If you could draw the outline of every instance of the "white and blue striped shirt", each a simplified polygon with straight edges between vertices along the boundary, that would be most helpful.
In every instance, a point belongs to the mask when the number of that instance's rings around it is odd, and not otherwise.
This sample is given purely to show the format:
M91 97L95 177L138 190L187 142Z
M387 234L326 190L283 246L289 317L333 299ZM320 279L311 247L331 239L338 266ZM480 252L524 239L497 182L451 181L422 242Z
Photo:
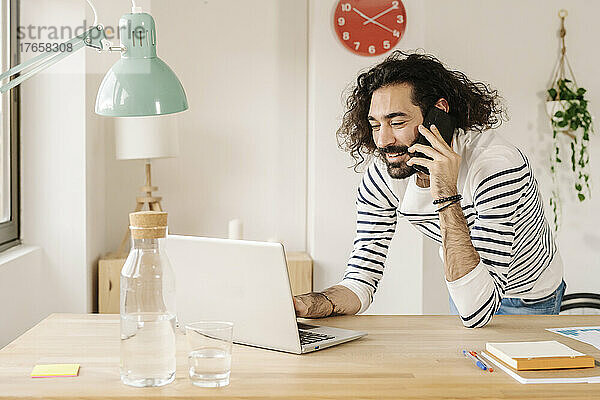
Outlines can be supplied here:
M471 240L481 260L473 271L453 282L446 282L450 294L461 316L466 327L480 327L489 322L505 297L533 300L548 296L561 284L563 273L561 259L556 247L551 229L545 218L540 194L528 159L514 146L492 131L481 133L458 130L453 139L453 150L462 156L457 187L463 197L461 204L470 233ZM357 233L352 252L341 284L352 290L361 300L361 312L365 311L371 303L379 281L382 277L388 248L395 232L397 217L404 217L420 231L441 245L439 217L428 189L416 186L415 175L403 180L391 179L382 161L374 160L366 171L357 193ZM443 260L442 247L439 253Z

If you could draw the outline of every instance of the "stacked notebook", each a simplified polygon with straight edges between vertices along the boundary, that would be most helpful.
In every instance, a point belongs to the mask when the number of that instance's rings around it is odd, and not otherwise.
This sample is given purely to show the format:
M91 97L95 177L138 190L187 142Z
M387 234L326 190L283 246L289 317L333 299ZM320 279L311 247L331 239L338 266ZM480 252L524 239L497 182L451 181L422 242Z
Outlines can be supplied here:
M585 368L594 367L594 358L576 351L565 345L556 341L540 341L536 342L522 342L486 343L486 352L507 365L517 370L543 370L552 369Z

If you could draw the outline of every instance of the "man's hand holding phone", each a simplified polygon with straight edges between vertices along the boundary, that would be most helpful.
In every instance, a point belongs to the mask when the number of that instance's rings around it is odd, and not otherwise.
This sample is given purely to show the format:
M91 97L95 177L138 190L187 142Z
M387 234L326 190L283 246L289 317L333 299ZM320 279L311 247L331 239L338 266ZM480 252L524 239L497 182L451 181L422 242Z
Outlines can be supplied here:
M417 143L408 148L409 153L419 152L427 156L432 158L432 160L420 157L412 157L407 162L408 166L417 165L427 168L430 173L430 190L433 200L445 197L452 196L457 194L457 181L461 158L444 139L435 125L431 125L429 130L424 125L419 125L418 130L429 142L433 146L429 146Z

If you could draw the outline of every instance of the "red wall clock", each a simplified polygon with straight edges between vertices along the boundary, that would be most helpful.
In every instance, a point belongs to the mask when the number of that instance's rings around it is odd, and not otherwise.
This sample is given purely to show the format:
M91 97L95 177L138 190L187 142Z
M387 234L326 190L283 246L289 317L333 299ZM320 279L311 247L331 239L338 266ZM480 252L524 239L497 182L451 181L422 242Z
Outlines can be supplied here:
M406 23L406 11L401 1L379 0L340 0L335 9L333 22L335 31L340 42L350 51L361 56L374 56L386 53L395 47L404 34Z

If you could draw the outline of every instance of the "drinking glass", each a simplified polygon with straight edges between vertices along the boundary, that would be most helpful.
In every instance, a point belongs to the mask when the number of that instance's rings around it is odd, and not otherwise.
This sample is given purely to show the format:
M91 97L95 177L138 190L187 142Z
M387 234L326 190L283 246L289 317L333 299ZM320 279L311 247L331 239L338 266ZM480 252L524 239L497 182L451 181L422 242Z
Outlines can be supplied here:
M185 326L187 340L189 348L188 358L189 370L189 374L192 384L202 387L223 387L229 384L231 365L233 323L229 322L204 321L191 323Z

